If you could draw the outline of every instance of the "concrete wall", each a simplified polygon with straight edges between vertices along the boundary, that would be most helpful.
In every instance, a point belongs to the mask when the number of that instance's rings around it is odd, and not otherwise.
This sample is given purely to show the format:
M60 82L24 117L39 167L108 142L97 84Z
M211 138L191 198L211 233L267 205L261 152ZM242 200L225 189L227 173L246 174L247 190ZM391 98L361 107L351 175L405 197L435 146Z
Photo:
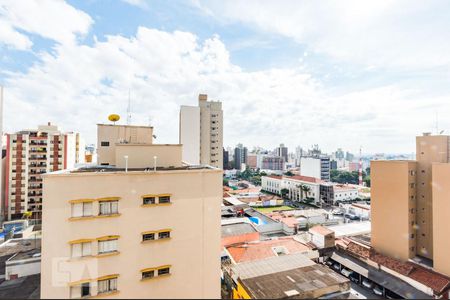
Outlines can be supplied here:
M41 270L41 263L40 258L32 258L34 259L21 260L10 262L6 262L5 273L5 278L6 280L10 280L11 275L17 275L19 278L37 274L40 274Z
M190 164L196 165L200 164L200 108L192 106L181 106L180 115L179 142L179 143L183 145L183 154L182 156L184 161Z
M44 199L42 253L41 298L69 298L70 292L69 283L85 279L93 281L92 294L96 295L95 278L118 273L118 293L111 295L107 298L220 298L220 217L222 197L222 174L220 170L204 170L143 172L47 174L44 178ZM79 199L94 199L94 205L94 212L98 211L98 201L95 200L102 197L119 197L119 216L106 218L94 217L71 221L71 205L69 201ZM96 243L93 241L93 256L80 259L71 258L71 249L69 241L84 239L93 239L110 235L118 235L118 254L111 256L97 257L95 251ZM171 275L146 281L141 281L141 269L171 264ZM172 205L142 206L142 194L171 194ZM146 243L142 243L142 232L163 229L172 229L170 239Z
M173 145L153 144L149 145L135 144L118 144L116 147L116 152L115 156L116 166L120 168L125 168L125 160L124 156L128 156L128 168L142 168L147 167L154 168L154 156L157 156L156 167L167 167L171 166L178 167L182 167L182 145Z
M97 159L99 164L104 164L115 165L115 148L117 143L149 144L153 144L153 128L146 126L112 125L114 124L97 124L97 143L98 155ZM109 146L102 146L101 142L109 142Z
M372 197L371 201L372 219L372 230L371 234L372 242L372 246L378 251L383 254L405 261L415 256L415 216L416 210L415 203L416 163L411 161L371 161L371 177L372 181L371 188Z
M433 191L433 246L434 250L433 257L435 270L448 276L450 276L450 257L449 253L450 245L449 227L450 213L450 164L433 164Z

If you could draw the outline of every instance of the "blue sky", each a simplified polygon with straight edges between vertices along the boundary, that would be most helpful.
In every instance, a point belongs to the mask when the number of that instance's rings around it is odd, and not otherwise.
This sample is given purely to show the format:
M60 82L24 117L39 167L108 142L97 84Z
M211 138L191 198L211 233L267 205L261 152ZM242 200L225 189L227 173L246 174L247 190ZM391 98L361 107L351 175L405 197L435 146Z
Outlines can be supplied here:
M195 105L197 93L208 93L211 99L222 100L225 114L225 145L233 146L240 142L250 146L274 147L281 142L292 148L298 145L307 148L316 143L329 152L339 147L356 152L361 145L366 152L414 152L414 135L434 130L438 112L440 129L450 130L450 43L450 7L447 1L319 1L216 1L96 0L74 1L53 0L27 1L1 0L0 5L0 81L5 87L5 131L12 131L52 121L66 130L80 131L89 142L95 142L95 123L104 122L109 113L125 114L129 89L132 96L133 123L154 125L160 142L177 143L178 114L179 104Z

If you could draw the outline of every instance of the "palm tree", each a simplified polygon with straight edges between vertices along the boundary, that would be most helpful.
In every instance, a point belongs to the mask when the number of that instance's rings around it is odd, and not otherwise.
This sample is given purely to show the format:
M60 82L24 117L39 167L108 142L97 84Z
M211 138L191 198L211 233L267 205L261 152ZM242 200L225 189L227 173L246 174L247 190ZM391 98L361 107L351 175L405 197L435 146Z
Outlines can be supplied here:
M303 196L303 192L306 196L307 199L307 197L308 192L310 192L311 188L309 186L302 184L301 187L302 194ZM303 197L302 198L302 200L304 200Z

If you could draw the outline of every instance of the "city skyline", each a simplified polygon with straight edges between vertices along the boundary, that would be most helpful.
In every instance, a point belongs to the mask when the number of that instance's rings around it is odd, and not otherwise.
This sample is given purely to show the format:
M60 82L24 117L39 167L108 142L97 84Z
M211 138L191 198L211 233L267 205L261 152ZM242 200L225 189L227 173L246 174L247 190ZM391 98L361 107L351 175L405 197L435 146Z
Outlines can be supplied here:
M119 113L125 123L129 91L131 96L132 125L154 125L159 143L172 143L178 140L177 127L166 120L178 117L179 105L195 105L198 93L205 93L224 104L224 145L235 145L242 141L249 149L257 145L271 150L284 142L289 148L319 144L326 153L340 147L356 154L361 145L365 153L410 153L415 144L407 137L425 132L436 132L436 112L439 111L438 129L449 133L450 123L444 116L450 113L447 54L450 47L447 31L450 11L443 1L421 2L372 2L361 4L350 1L332 5L334 10L327 10L326 5L284 1L282 5L253 2L180 1L176 2L127 0L129 1L42 2L39 8L32 2L5 1L0 4L1 39L0 84L5 86L4 131L13 132L50 121L66 130L79 131L89 143L95 142L95 125L106 121L110 113Z

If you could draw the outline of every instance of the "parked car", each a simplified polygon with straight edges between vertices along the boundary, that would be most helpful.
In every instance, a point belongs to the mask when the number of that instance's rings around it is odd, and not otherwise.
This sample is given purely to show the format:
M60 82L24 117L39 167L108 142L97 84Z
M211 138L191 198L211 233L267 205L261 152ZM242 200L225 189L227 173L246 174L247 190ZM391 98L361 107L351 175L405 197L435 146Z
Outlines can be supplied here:
M337 264L333 264L332 268L337 271L339 272L340 271L340 267L339 264L335 263Z
M373 290L373 291L376 295L381 296L383 295L383 291L382 288L377 285Z
M341 274L345 276L345 277L349 277L353 272L353 271L343 268L341 271Z
M324 263L328 266L332 266L333 265L333 261L329 260L328 260Z
M357 284L359 284L359 276L358 274L353 272L350 276L349 279L353 282Z
M351 214L345 214L345 217L351 220L359 220L360 218L358 216Z
M367 289L372 289L374 285L373 282L367 279L363 279L362 283L364 287L369 288Z

